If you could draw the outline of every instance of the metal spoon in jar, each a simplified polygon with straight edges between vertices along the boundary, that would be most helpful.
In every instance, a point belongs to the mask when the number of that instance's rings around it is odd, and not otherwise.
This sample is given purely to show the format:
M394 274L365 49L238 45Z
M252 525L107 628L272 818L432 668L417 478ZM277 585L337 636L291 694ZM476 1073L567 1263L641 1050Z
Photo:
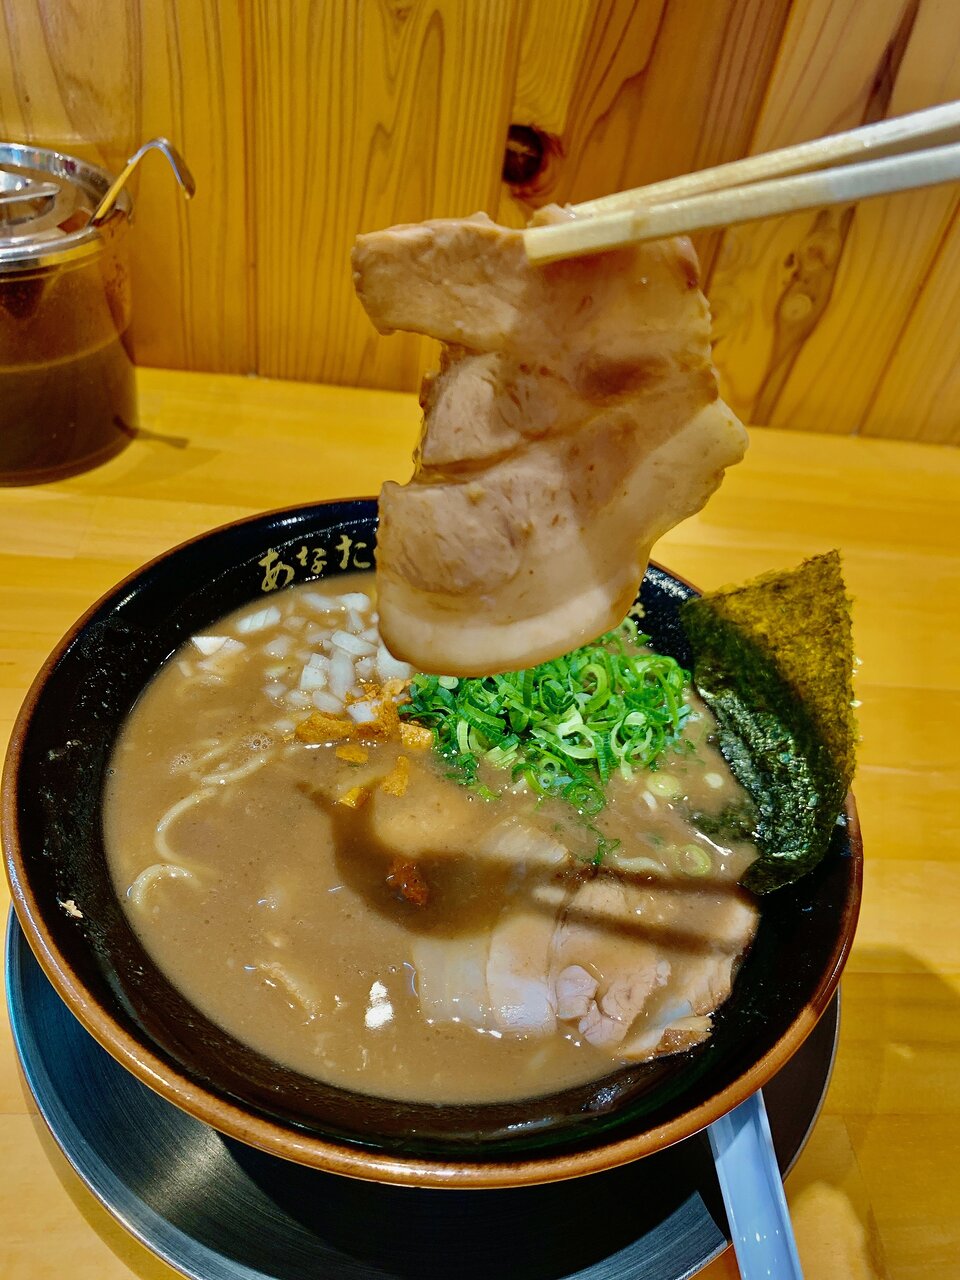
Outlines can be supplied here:
M196 183L183 157L168 139L159 136L143 144L128 160L124 168L107 190L94 211L90 219L90 226L97 226L109 216L117 199L133 171L144 155L151 149L159 150L167 159L186 198L192 198L196 190Z

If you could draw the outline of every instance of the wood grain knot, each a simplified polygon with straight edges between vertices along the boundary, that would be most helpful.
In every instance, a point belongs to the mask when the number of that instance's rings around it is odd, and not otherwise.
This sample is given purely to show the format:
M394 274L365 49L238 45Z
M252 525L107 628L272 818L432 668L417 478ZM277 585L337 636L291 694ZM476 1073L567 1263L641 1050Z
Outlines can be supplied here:
M544 169L550 149L550 139L548 135L532 126L513 124L509 128L502 169L503 180L512 187L525 187L530 185Z

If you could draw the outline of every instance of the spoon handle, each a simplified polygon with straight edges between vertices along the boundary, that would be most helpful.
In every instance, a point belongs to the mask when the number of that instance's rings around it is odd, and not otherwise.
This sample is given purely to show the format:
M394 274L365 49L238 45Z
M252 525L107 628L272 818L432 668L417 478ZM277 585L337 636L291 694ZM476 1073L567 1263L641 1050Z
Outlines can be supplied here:
M142 145L129 159L123 170L113 182L100 201L90 218L90 226L97 226L109 216L120 194L137 165L147 152L154 149L160 151L168 161L186 198L191 200L196 190L196 183L182 156L169 140L163 137L158 137L150 140Z
M708 1133L741 1276L744 1280L804 1280L762 1094L757 1091L732 1111L709 1126Z

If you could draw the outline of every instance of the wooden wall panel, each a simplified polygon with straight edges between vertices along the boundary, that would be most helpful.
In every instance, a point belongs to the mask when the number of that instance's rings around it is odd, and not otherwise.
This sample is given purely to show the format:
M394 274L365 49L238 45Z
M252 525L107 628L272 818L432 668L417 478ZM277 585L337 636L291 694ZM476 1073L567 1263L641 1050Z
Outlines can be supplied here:
M597 0L569 0L560 6L552 0L527 0L521 9L517 73L512 98L511 123L535 127L558 138L564 133L583 57L583 48L597 17Z
M730 404L746 419L806 430L849 432L858 430L957 205L957 187L951 186L728 230L709 287L715 318L715 356ZM762 151L960 96L960 25L937 0L920 5L913 0L802 0L793 10L751 150Z
M960 256L960 216L957 212L935 258L915 304L904 323L861 426L862 433L892 438L936 441L960 445Z
M386 225L495 207L516 61L515 7L512 0L484 0L483 5L450 0L358 4L353 0L331 0L321 5L284 5L271 0L251 0L250 77L256 85L251 120L251 206L257 261L256 318L257 368L266 375L413 388L418 383L422 365L421 342L408 336L378 339L353 295L348 255L356 233Z
M548 201L575 201L960 96L960 11L955 0L438 0L0 0L0 135L60 146L116 169L145 137L165 132L180 145L198 179L198 197L185 207L160 159L150 156L136 184L137 220L132 235L137 356L144 363L413 389L433 354L433 346L411 337L378 338L353 297L348 256L355 233L398 221L486 210L515 226ZM716 357L725 394L742 416L796 428L949 440L960 435L957 362L960 330L960 221L956 186L706 235L697 240L715 314ZM536 176L509 187L500 178L509 125L535 126L546 140L546 163Z
M253 284L246 212L248 182L244 128L244 86L240 0L140 0L143 72L140 109L142 138L168 134L179 145L197 181L197 196L186 204L166 163L156 155L144 159L139 183L134 265L136 353L141 363L248 373L256 369L250 334Z
M0 137L58 147L113 168L122 163L141 140L140 100L142 72L139 6L120 0L5 0L0 6Z
M525 28L512 120L557 133L555 148L543 174L530 187L507 190L499 208L504 221L520 226L532 210L550 202L576 202L737 158L745 155L789 10L791 0L726 0L706 6L699 0L583 0L564 6L566 27L561 35L578 37L581 51L573 69L565 58L555 79L550 74L556 40L557 6L549 0L531 0ZM697 240L702 262L708 267L717 237L707 233Z

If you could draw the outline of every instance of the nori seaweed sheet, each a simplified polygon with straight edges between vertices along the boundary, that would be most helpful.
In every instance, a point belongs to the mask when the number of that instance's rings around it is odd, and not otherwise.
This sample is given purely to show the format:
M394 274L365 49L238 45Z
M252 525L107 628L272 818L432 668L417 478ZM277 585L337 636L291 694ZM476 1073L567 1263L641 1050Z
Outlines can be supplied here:
M849 606L837 551L808 560L792 571L767 575L743 587L724 590L686 601L679 615L693 652L693 681L718 720L720 747L736 777L749 793L757 809L756 839L761 855L742 878L745 887L762 894L797 880L824 857L853 774L856 731L851 705L853 656Z

